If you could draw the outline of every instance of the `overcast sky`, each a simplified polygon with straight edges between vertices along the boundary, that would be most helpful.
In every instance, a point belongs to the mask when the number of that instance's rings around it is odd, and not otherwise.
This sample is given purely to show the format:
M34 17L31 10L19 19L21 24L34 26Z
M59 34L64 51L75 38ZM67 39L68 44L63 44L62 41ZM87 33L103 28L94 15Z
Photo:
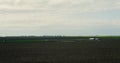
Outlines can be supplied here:
M8 36L26 35L78 35L76 36L81 35L120 35L120 0L0 0L0 36Z

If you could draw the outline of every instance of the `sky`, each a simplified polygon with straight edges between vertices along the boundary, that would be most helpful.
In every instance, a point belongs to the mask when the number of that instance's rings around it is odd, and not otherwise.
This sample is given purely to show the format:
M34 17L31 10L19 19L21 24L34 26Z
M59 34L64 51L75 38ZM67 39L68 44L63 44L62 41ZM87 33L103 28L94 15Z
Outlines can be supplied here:
M25 36L34 35L38 36L49 35L55 35L72 36L81 36L106 35L120 35L120 0L0 0L0 36Z

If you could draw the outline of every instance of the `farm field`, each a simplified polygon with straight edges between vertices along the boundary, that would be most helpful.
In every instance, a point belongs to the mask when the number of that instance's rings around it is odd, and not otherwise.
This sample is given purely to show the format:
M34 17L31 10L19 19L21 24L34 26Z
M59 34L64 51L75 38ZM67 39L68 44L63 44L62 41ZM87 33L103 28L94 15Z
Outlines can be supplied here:
M0 63L120 63L120 37L98 37L97 36L98 40L89 40L90 37L1 37L0 40Z

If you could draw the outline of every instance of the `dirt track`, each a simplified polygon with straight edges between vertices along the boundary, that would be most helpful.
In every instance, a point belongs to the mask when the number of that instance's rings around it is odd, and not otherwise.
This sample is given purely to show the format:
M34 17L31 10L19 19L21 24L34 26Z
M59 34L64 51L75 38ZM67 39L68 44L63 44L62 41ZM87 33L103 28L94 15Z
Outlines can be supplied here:
M41 42L37 43L39 42L33 42L27 43L21 42L23 43L0 43L0 63L120 63L120 48L119 44L120 44L119 42Z

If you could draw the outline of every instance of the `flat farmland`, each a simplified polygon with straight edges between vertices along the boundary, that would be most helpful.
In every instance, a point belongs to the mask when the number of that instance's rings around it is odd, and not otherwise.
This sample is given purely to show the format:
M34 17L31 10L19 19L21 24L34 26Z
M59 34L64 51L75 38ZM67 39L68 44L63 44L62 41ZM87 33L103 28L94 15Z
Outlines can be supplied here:
M120 40L109 40L106 39L102 40L98 40L100 41L94 40L78 40L74 42L73 40L64 40L66 41L61 40L53 41L49 40L47 41L43 41L23 42L0 42L0 63L120 63Z

